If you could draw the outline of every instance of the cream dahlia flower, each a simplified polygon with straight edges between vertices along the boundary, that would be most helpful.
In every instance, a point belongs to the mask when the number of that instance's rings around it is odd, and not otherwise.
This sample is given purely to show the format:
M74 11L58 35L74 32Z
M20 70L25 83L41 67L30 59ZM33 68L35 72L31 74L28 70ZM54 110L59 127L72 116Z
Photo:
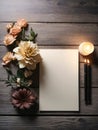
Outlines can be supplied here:
M37 45L32 42L28 41L22 41L18 44L20 45L14 49L13 52L15 53L14 56L18 61L19 63L19 68L25 68L25 67L30 70L34 70L36 68L36 64L40 62L41 60L41 59Z

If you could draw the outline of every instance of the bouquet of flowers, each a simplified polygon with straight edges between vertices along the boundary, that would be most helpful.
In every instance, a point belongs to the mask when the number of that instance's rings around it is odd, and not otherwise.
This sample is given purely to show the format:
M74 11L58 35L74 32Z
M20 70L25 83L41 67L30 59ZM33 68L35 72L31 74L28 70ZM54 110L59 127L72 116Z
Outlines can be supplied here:
M19 109L28 109L32 106L33 106L36 101L36 94L31 90L32 82L32 77L33 73L36 68L37 64L41 61L41 58L36 40L37 35L33 30L31 27L29 34L27 33L28 25L27 21L24 19L19 19L18 21L14 23L10 23L6 26L8 34L4 37L4 43L8 50L8 51L4 56L2 59L2 64L6 70L8 74L8 77L6 81L6 85L12 87L11 101L14 106L15 107ZM15 69L13 71L13 65Z

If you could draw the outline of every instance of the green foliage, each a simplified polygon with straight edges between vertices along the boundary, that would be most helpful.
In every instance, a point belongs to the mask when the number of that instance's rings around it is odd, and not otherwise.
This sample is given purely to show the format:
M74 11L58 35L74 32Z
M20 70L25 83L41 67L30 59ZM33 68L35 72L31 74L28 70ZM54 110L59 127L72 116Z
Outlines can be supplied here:
M14 84L18 83L17 82L17 78L12 72L9 68L6 68L6 70L8 74L8 78L5 82L7 86L12 86L13 88Z
M30 34L28 35L25 34L25 29L23 27L21 35L21 40L26 41L33 41L35 43L36 42L36 38L38 34L34 32L34 31L31 27Z
M24 87L28 87L29 85L29 79L27 79L24 75L24 69L19 69L17 70L17 74L16 75L14 74L13 73L9 68L6 68L6 70L8 74L8 78L5 82L7 86L10 86L14 88L15 87L19 86ZM19 84L17 81L18 77L20 79Z
M30 33L30 37L29 35L30 41L33 41L35 43L36 42L36 38L38 34L34 32L32 28L31 27Z

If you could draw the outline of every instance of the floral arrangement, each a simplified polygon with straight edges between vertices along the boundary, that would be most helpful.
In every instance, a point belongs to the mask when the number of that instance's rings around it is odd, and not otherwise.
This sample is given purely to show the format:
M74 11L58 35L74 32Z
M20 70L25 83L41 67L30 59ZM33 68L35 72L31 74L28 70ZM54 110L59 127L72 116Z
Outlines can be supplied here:
M7 32L8 32L4 38L4 43L8 50L8 51L4 56L2 59L2 64L6 70L8 74L8 77L5 83L6 83L7 86L12 86L11 101L13 105L13 106L19 109L28 109L32 107L36 101L37 97L33 89L33 91L31 90L33 82L32 81L32 77L33 73L36 68L37 64L41 61L41 58L36 40L37 34L33 31L32 27L31 30L30 28L29 35L27 31L29 28L27 21L24 19L20 19L16 22L7 24L6 29L7 27ZM15 69L13 71L13 65Z

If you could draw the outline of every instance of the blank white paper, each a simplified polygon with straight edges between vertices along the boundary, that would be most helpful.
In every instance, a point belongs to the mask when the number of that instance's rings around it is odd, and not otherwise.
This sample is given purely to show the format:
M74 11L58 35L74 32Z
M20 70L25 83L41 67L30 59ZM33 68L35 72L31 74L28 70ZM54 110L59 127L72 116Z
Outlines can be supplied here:
M40 53L42 58L42 63L40 63L40 74L39 93L39 110L42 111L78 111L79 109L79 77L78 66L79 62L78 55L78 50L76 49L40 49Z

